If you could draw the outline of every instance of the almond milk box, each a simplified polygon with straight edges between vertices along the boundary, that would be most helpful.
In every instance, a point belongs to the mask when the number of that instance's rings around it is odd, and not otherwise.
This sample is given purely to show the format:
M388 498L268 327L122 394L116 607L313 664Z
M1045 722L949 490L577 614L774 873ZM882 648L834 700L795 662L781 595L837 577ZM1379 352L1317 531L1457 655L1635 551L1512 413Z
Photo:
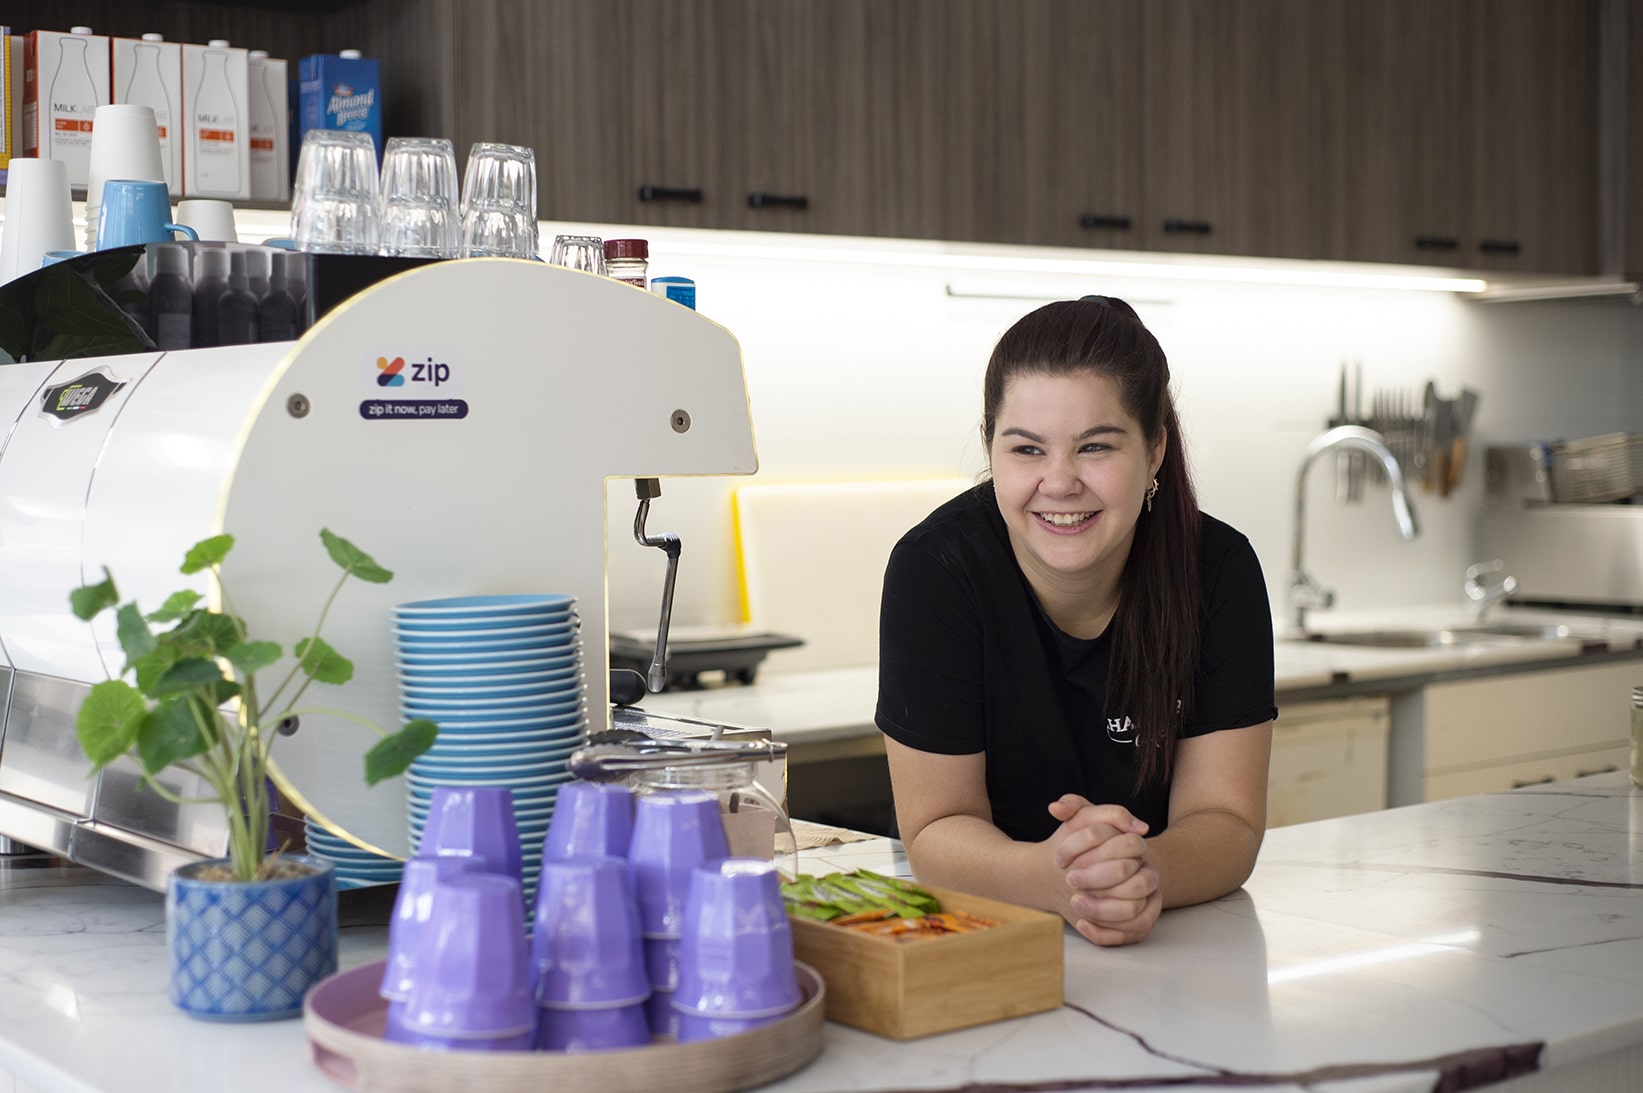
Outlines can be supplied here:
M303 57L299 63L299 89L298 142L308 131L317 129L365 132L372 136L379 163L383 152L382 110L378 60L362 57L358 50L343 50L338 55L320 54Z
M230 200L250 199L250 112L248 104L248 51L214 39L206 46L185 44L182 49L183 111L183 191L185 195Z
M89 27L74 27L70 32L32 31L24 39L23 154L67 162L70 185L84 189L89 183L90 144L96 107L110 102L109 38L92 34Z
M113 102L151 107L154 111L158 130L162 166L168 189L173 195L181 194L183 183L183 141L179 124L182 120L182 88L181 45L165 41L159 33L145 33L140 40L114 38L111 45Z
M248 69L250 108L250 195L252 200L287 204L291 197L290 124L288 112L288 92L287 61L268 57L267 51L251 50Z

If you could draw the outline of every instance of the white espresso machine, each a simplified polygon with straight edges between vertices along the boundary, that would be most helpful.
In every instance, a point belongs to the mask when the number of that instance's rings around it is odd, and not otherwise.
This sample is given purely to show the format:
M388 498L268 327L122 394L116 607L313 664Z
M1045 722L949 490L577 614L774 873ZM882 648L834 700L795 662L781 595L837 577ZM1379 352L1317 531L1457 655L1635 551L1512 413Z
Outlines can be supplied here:
M328 612L324 637L357 665L345 688L312 687L304 702L394 726L398 715L390 629L392 604L442 596L511 592L573 593L580 616L591 730L609 725L605 529L622 530L632 514L606 512L607 479L754 473L757 463L739 345L729 332L684 306L611 279L536 262L499 259L428 263L351 296L295 342L0 364L0 834L157 889L175 864L224 852L226 837L216 806L175 806L140 786L136 764L121 759L93 778L75 737L74 716L89 685L122 671L123 655L107 612L92 627L69 613L69 590L113 572L122 598L151 612L178 588L212 589L177 568L187 547L215 533L236 536L222 575L235 609L257 636L290 648L311 631L338 572L318 539L322 527L350 539L396 575L386 586L349 581ZM402 780L365 787L362 756L376 738L341 715L310 714L273 751L282 781L296 788L307 811L392 854L408 851ZM187 776L167 771L164 782L181 797L192 793ZM658 719L634 718L648 732Z

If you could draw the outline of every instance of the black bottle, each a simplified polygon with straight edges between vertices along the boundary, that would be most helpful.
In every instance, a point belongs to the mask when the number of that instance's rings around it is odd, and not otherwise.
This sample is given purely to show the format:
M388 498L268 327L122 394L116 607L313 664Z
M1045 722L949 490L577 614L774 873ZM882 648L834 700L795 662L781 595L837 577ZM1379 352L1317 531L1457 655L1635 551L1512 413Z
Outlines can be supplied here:
M159 244L155 246L156 270L149 287L149 300L153 326L152 334L156 347L163 350L186 349L192 345L193 292L188 277L189 258L186 249L176 244Z
M304 333L308 325L307 288L306 284L307 256L297 252L288 252L285 270L287 282L287 291L293 302L294 313L293 322L293 336L299 336Z
M230 256L229 288L219 297L218 326L218 345L251 344L257 342L257 303L248 286L246 251L235 251Z
M248 289L254 298L260 303L269 290L269 254L266 250L253 249L245 252Z
M213 347L219 344L219 300L227 290L230 265L228 252L219 246L198 249L196 261L197 267L193 294L192 323L193 332L192 343L195 348Z
M289 294L286 274L287 256L283 251L276 251L267 256L272 266L266 293L262 297L258 306L258 337L261 343L294 339L297 335L295 305Z

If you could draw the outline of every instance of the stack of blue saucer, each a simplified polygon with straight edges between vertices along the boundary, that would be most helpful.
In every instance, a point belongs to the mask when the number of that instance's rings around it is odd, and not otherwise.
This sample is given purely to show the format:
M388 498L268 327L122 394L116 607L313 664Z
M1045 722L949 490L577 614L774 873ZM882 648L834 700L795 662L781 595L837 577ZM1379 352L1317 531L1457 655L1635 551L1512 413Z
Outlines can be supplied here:
M396 859L377 855L354 845L320 827L312 818L306 818L304 824L308 854L334 863L338 890L346 890L400 881L402 863Z
M502 785L511 790L523 856L527 895L533 894L545 836L559 786L571 780L565 762L586 741L587 723L579 625L573 596L542 594L473 596L404 603L393 608L393 629L403 717L433 719L441 728L435 745L406 772L410 845L417 852L434 788L445 785Z

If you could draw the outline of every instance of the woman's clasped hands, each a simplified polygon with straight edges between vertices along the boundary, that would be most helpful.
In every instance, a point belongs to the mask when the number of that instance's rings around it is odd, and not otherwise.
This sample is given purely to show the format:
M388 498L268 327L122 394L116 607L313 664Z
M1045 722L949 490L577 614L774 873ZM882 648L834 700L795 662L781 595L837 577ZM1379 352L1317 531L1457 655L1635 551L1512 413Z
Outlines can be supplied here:
M1145 939L1160 915L1162 900L1157 869L1146 861L1146 823L1116 804L1094 804L1077 794L1066 794L1049 805L1049 811L1061 825L1044 845L1050 850L1054 867L1063 877L1072 895L1062 902L1064 916L1087 941L1104 946L1132 944Z

